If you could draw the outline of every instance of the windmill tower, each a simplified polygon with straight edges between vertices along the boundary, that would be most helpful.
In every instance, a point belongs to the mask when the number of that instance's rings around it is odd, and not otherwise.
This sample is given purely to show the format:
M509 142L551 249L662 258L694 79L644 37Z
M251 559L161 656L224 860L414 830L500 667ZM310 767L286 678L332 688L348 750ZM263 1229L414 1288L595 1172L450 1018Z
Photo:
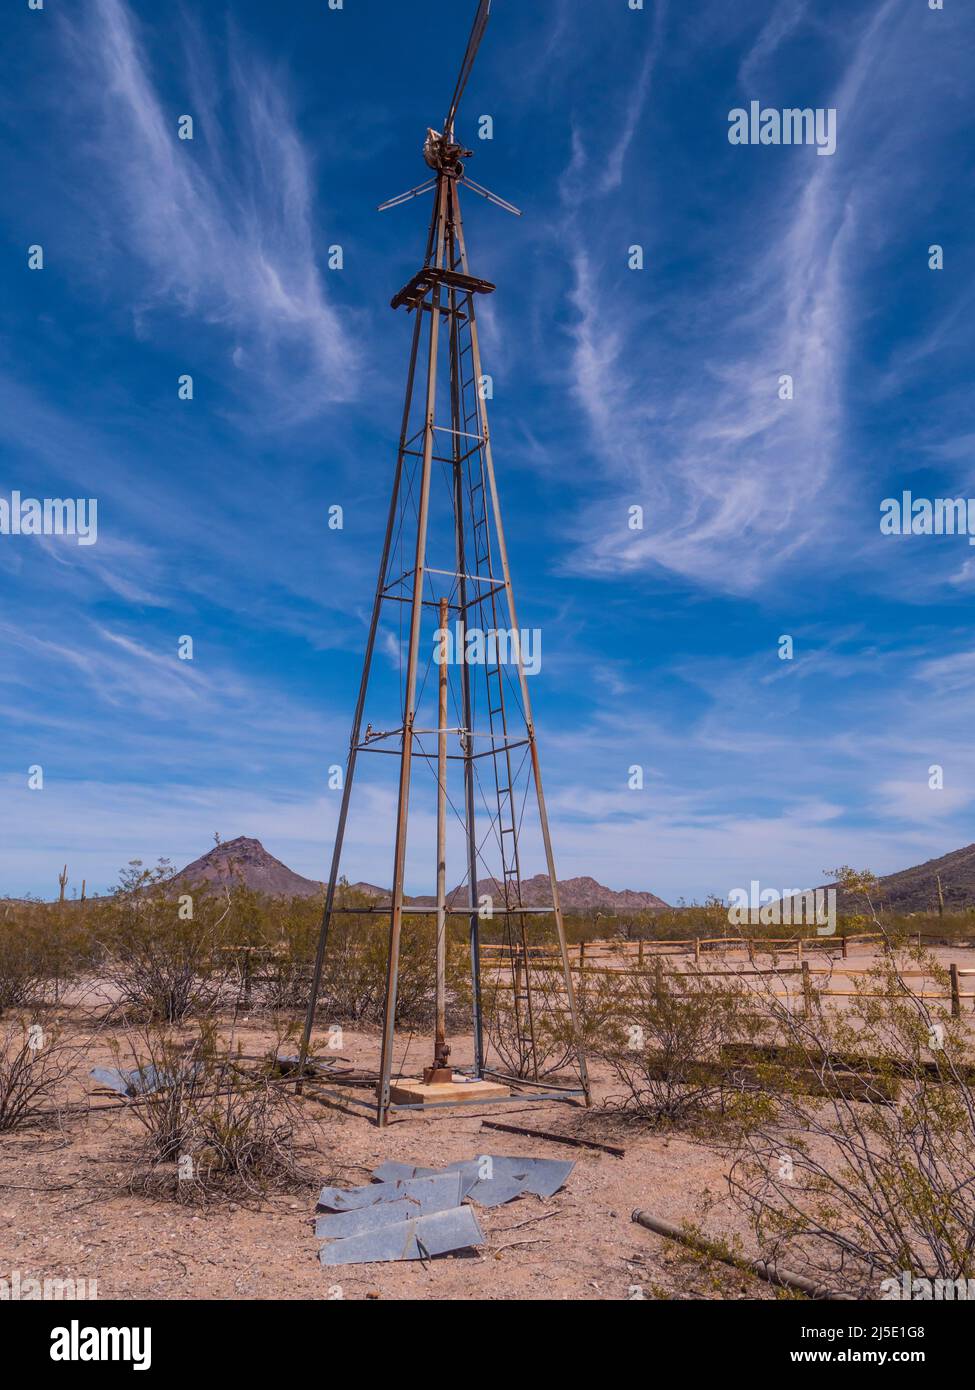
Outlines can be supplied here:
M383 205L381 211L433 192L433 208L422 267L390 302L414 316L406 395L386 530L353 725L300 1060L303 1076L333 921L344 912L363 912L335 902L359 756L374 752L398 771L395 821L391 824L392 888L390 905L365 909L389 919L387 976L377 1108L380 1126L391 1109L504 1099L516 1088L526 1099L589 1094L532 716L526 654L517 619L491 444L475 304L496 286L470 273L458 191L464 187L517 216L518 210L468 178L462 161L472 155L455 140L456 115L487 25L491 0L481 0L443 127L428 131L422 154L433 174L425 183ZM428 920L436 913L436 1023L432 1061L415 1083L392 1078L403 925L414 915ZM448 922L465 921L470 954L474 1066L455 1072L446 1038ZM410 814L421 808L436 804L436 909L404 901ZM378 639L400 654L399 708L372 709ZM551 898L541 906L524 903L521 847L528 832L544 855ZM548 968L540 984L530 942L532 925L553 929ZM579 1083L555 1086L544 1079L554 1058L574 1061ZM562 1019L562 1044L542 1046L544 1004ZM500 937L489 964L482 963L481 930L489 924ZM450 877L464 887L447 894L448 822L458 854Z

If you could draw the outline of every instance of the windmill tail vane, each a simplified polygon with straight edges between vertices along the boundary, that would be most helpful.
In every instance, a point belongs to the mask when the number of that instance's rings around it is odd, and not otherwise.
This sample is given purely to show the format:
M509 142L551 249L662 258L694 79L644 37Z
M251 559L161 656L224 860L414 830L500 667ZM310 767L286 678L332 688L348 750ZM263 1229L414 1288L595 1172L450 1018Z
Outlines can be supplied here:
M452 138L458 108L488 22L491 0L481 0L442 132L429 130L424 154L436 176L385 207L433 190L434 202L422 267L390 302L414 317L405 400L380 564L355 711L299 1061L298 1086L304 1076L333 923L344 914L389 921L381 1052L375 1103L377 1122L384 1125L391 1110L506 1101L515 1090L522 1099L590 1098L532 713L525 653L518 624L487 412L494 385L483 370L475 303L496 286L470 272L460 204L465 150ZM360 755L370 754L368 769L395 772L395 819L389 818L392 860L390 901L365 907L345 903L338 886ZM435 1030L431 1059L419 1080L394 1074L401 943L411 918L436 921ZM452 1068L446 1035L448 948L452 941L469 947L473 1060ZM526 842L546 863L544 901L525 901L522 862ZM436 867L436 897L424 904L406 899L407 878L430 880ZM425 826L435 804L436 852L417 842L417 816ZM377 648L398 653L398 684L373 662ZM577 1080L569 1085L547 1079L571 1059ZM447 857L462 865L448 876L462 886L448 894ZM471 190L515 213L515 209L476 184ZM484 952L481 932L497 937ZM462 941L448 930L459 922Z

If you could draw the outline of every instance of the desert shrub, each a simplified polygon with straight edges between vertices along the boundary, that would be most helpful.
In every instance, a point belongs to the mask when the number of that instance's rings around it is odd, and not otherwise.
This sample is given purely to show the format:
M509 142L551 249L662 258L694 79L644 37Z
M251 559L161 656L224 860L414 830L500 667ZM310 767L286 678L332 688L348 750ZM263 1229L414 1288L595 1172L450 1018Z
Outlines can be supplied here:
M294 899L289 902L278 902L259 922L252 916L252 926L249 934L255 945L249 964L243 954L237 956L239 998L249 994L256 1006L273 1010L301 1010L306 1007L320 925L321 906L316 900ZM250 981L246 980L245 971L249 971Z
M819 999L807 1013L794 1010L760 986L766 1014L780 1040L773 1068L757 1068L758 1079L767 1078L770 1106L764 1121L739 1137L730 1178L732 1194L749 1217L765 1257L808 1273L826 1286L858 1296L879 1297L878 1281L908 1273L917 1278L975 1278L975 1068L965 1026L943 1003L919 997L924 988L904 972L922 970L945 991L948 975L921 947L904 947L891 938L888 951L871 970L853 978L854 996L845 1010Z
M90 941L86 926L86 905L72 902L57 904L28 901L0 906L0 1009L40 1003L58 1003L66 985L77 977L90 961Z
M396 1016L397 1026L432 1027L435 1015L436 941L436 926L434 920L410 919L402 932L398 979Z
M375 1024L382 1020L386 990L388 957L388 925L383 918L362 919L351 917L336 917L331 924L320 996L320 1007L330 1021ZM435 1007L436 938L434 922L410 917L404 924L400 946L396 1017L397 1026L425 1027L432 1023ZM463 967L458 965L458 952L448 950L448 977L462 979Z
M230 1058L219 1056L215 1032L212 1025L204 1024L198 1033L186 1037L155 1025L149 1025L122 1044L113 1044L116 1065L120 1070L158 1077L165 1084L146 1090L132 1111L147 1135L142 1157L153 1165L172 1161L188 1149L195 1107L213 1089L224 1080L230 1068Z
M560 1072L576 1053L577 1043L573 1036L567 1007L562 967L557 963L531 961L526 968L522 962L505 960L497 969L485 970L482 962L482 1006L486 1038L510 1075L531 1079ZM583 1011L585 996L576 998L578 1007Z
M111 898L97 907L93 930L101 952L100 973L115 998L117 1011L127 1018L173 1022L212 1010L219 1002L234 968L233 956L221 949L227 940L224 928L232 903L231 895L209 892L183 896L168 880L168 867L163 862L156 870L143 870L135 860Z
M378 921L360 923L352 918L336 918L331 923L319 998L319 1007L331 1021L355 1023L378 1021L382 1013L386 979L386 933Z
M66 902L61 904L44 904L28 924L34 951L38 961L39 985L37 994L50 1004L58 1004L66 987L92 965L92 943L87 927L87 910L85 905L74 902Z
M638 1120L677 1125L697 1124L720 1118L725 1124L742 1123L754 1098L744 1090L738 1077L721 1062L721 1048L726 1042L762 1036L763 1026L747 993L737 981L713 977L692 968L677 975L664 971L662 960L648 970L600 974L588 985L589 997L584 1018L587 1053L605 1062L620 1089L606 1102Z
M316 898L270 899L236 888L227 894L227 913L216 952L227 968L223 997L235 996L238 1005L277 1011L306 1009L321 922L322 903ZM382 1020L387 976L388 918L380 915L357 916L344 912L333 915L319 996L319 1011L331 1021L375 1026ZM432 1023L434 1008L435 932L434 919L409 918L405 921L401 941L397 1012L397 1025L422 1027ZM469 957L464 930L448 927L448 1019L468 1024L470 1015ZM344 908L370 905L368 899L341 885L336 904Z
M15 1023L0 1031L0 1132L10 1131L36 1122L42 1117L41 1113L58 1101L64 1084L75 1066L76 1050L65 1044L56 1032L51 1032L37 1023Z
M268 948L260 948L252 954L250 963L238 956L238 997L245 1003L249 995L260 1007L272 1010L299 1010L307 1005L311 976L311 962L305 952L290 941ZM249 969L251 976L249 983L245 972Z
M205 1024L189 1039L156 1027L146 1028L131 1051L139 1070L153 1069L162 1084L145 1094L130 1109L145 1131L145 1139L129 1178L128 1187L183 1202L204 1203L223 1197L246 1197L302 1187L315 1178L300 1162L297 1131L304 1118L294 1092L278 1084L270 1067L246 1072L238 1052L221 1046L211 1025Z
M9 1009L25 1005L38 995L44 983L44 969L41 954L37 948L37 943L23 922L8 919L0 922L0 1014Z

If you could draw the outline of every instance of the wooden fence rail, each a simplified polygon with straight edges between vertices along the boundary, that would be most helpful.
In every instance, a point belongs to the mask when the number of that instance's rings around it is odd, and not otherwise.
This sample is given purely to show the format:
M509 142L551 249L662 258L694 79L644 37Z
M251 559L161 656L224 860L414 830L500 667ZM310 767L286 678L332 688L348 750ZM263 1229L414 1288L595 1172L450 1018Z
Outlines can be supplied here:
M893 990L834 989L813 984L813 975L844 974L848 976L866 975L872 967L812 967L807 960L792 967L763 969L749 968L695 972L664 970L660 961L655 962L653 970L595 965L583 953L578 961L569 963L570 972L577 977L579 994L584 1000L586 979L614 976L629 980L644 979L660 992L665 988L665 982L700 982L716 979L743 979L754 978L780 980L800 976L804 1015L809 1016L815 998L909 998L950 1001L952 1015L960 1018L962 1001L971 1000L975 1009L975 991L962 991L961 984L963 977L975 976L975 968L963 968L952 962L948 967L949 990L928 991L911 989ZM550 957L531 962L551 970L556 988L563 966L561 957ZM901 979L934 979L930 972L922 970L904 970L896 972ZM784 991L770 991L776 997L792 999L794 994L787 984ZM489 969L499 974L507 960L500 959L487 965ZM495 978L494 988L516 988Z

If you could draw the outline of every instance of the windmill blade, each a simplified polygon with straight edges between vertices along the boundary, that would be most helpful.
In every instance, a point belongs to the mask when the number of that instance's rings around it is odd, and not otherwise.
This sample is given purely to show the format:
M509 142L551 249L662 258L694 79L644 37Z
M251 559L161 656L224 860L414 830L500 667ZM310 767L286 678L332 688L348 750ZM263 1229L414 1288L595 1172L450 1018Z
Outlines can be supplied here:
M511 203L475 182L467 175L458 182L484 198L491 203L519 217L523 215L521 210Z
M449 134L452 129L459 104L468 80L489 19L491 0L479 0L479 4L451 103L444 125L444 134Z
M438 181L433 177L423 184L413 188L383 203L377 210L381 212L400 205L433 189Z

